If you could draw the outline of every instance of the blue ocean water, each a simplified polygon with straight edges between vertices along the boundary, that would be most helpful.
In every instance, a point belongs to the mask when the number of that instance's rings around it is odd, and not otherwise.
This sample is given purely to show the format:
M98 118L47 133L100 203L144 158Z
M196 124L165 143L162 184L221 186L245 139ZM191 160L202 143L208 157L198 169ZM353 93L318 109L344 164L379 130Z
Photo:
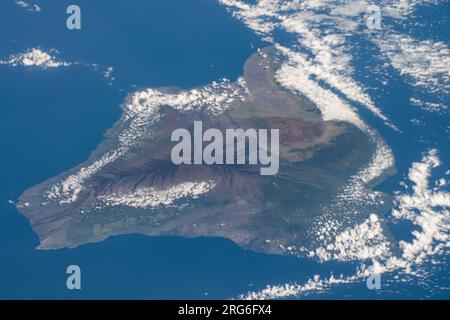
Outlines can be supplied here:
M84 63L76 66L41 72L36 69L0 67L0 298L206 298L230 298L265 285L292 282L302 283L313 274L329 275L329 270L351 274L358 265L320 264L291 257L261 254L242 249L225 239L213 238L148 237L139 235L117 236L100 243L84 245L77 248L46 251L35 250L38 240L27 220L7 201L16 199L26 189L82 162L102 139L102 134L121 116L119 107L128 93L143 87L175 86L189 88L202 85L224 77L234 80L241 74L244 61L259 47L267 46L254 33L235 20L213 1L204 0L136 1L98 1L78 0L77 4L82 8L82 31L70 31L65 28L66 8L72 1L42 1L38 2L43 11L38 14L27 12L12 2L2 1L0 5L0 58L38 47L47 50L54 48L60 51L59 59ZM406 107L409 87L394 77L391 81L391 91L379 96L376 101L404 133L399 135L368 115L369 123L378 129L392 147L397 160L398 174L380 185L378 189L391 193L398 189L398 182L406 174L411 162L420 160L423 151L437 146L443 159L449 159L448 140L448 118ZM397 294L370 292L362 282L346 287L337 287L325 295L310 296L323 298L344 297L379 297L396 298ZM66 267L72 264L79 265L82 271L82 291L69 291L66 287ZM111 85L99 71L85 65L97 63L100 71L112 65L116 79ZM423 297L425 293L412 284L402 284L404 297ZM448 272L445 268L436 278L442 279L441 286L449 286ZM414 117L426 124L420 130L410 124ZM436 36L448 41L448 28L436 32ZM441 291L432 297L446 297ZM399 230L399 237L407 237Z

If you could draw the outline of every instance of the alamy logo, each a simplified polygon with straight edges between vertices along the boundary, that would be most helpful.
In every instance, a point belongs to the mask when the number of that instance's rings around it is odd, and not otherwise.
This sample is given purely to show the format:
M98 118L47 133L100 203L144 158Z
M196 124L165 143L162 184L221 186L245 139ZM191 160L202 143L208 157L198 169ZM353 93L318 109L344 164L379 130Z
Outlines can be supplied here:
M66 25L69 30L80 30L81 28L81 10L79 6L77 5L71 5L67 7L66 13L70 15L67 19L66 21Z
M81 270L79 266L77 265L71 265L67 267L66 272L69 275L66 281L66 285L69 290L75 290L73 289L80 290L81 288Z
M193 141L189 130L182 128L173 131L171 137L171 141L179 141L172 149L171 158L173 163L177 165L186 164L247 164L254 165L261 164L260 175L274 175L278 173L279 167L279 129L246 129L225 129L225 149L224 146L224 138L222 132L218 129L212 128L208 129L203 133L202 121L194 121L193 137ZM203 150L203 142L208 143ZM270 144L268 140L270 130Z
M371 5L367 8L366 23L368 29L373 30L377 30L381 29L381 10L379 6L375 5Z
M381 289L381 274L376 270L375 266L371 265L367 270L369 274L369 276L366 281L367 288L370 290L379 289Z

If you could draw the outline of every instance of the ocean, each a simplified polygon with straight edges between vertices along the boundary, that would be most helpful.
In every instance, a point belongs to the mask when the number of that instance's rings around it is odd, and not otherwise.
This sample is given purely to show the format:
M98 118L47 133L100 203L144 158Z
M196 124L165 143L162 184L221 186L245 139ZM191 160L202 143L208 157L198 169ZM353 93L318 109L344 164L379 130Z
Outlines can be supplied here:
M303 283L313 274L329 275L329 270L346 274L354 273L358 264L318 263L294 257L262 254L242 249L227 239L213 238L150 237L139 235L116 236L99 243L83 245L74 249L35 250L39 242L27 220L17 212L13 203L24 190L83 162L102 139L102 135L120 116L120 106L128 93L147 87L167 87L194 88L225 77L233 81L241 75L244 62L256 49L269 45L252 31L236 20L214 1L202 0L136 1L100 1L76 0L82 11L82 30L69 32L65 24L67 6L73 1L38 1L42 11L38 13L28 12L11 1L0 2L0 58L32 48L57 49L59 59L78 63L69 67L41 71L31 68L0 66L0 299L93 299L97 298L128 299L230 299L251 290L259 290L267 284ZM392 194L398 188L398 182L405 176L412 161L419 161L424 150L437 146L442 159L449 159L448 138L448 117L411 108L405 110L407 86L393 76L391 91L380 95L376 101L402 130L401 136L368 115L370 125L378 129L394 151L398 173L376 188ZM371 292L363 282L336 288L324 294L313 294L307 298L364 298L397 298L396 292ZM449 297L445 291L420 290L408 283L395 285L408 298L421 297L426 294L436 298ZM81 290L68 290L66 286L66 267L73 264L81 267ZM440 274L433 276L443 281L438 286L449 286L448 271L444 266ZM406 238L410 232L392 227L398 238ZM111 65L115 79L107 78L103 73ZM437 36L447 41L450 33L438 30ZM425 124L421 127L413 126L410 119L417 119ZM436 174L441 175L446 170L443 166Z

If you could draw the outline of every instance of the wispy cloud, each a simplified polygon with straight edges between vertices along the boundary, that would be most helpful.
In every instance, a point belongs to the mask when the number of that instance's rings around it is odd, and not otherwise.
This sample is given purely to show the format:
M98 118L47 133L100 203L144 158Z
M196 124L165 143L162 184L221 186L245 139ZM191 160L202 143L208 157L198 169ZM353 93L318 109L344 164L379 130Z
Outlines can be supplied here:
M21 0L15 0L14 2L19 6L27 10L27 11L34 12L41 12L41 8L36 4L30 4L29 2Z

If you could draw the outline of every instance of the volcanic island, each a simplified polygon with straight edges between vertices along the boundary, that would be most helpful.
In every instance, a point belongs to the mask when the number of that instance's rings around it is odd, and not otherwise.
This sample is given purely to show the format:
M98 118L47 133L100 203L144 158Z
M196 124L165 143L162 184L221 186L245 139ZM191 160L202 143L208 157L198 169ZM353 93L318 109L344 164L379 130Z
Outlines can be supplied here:
M283 54L271 46L253 54L245 63L243 76L233 83L225 80L186 91L175 88L148 89L129 94L122 106L122 116L105 134L105 138L85 162L70 170L30 188L22 194L16 207L30 222L40 241L39 249L54 249L101 241L113 235L137 233L151 236L172 235L187 237L210 236L227 238L239 245L260 252L282 254L299 254L318 238L313 231L323 218L338 213L346 220L350 214L339 211L344 186L371 162L378 147L370 135L351 123L340 121L324 121L320 110L303 95L284 89L276 80L276 73L283 61ZM171 133L178 128L192 129L194 121L202 121L204 129L250 128L279 130L279 172L275 175L261 175L259 166L245 164L175 165L171 160L171 151L175 143L171 139ZM375 210L381 213L387 211L387 201L370 202L363 200L351 202L351 210L359 213L350 219L363 219ZM368 184L361 187L360 193L371 189L373 185ZM381 199L385 199L385 194L379 193Z

